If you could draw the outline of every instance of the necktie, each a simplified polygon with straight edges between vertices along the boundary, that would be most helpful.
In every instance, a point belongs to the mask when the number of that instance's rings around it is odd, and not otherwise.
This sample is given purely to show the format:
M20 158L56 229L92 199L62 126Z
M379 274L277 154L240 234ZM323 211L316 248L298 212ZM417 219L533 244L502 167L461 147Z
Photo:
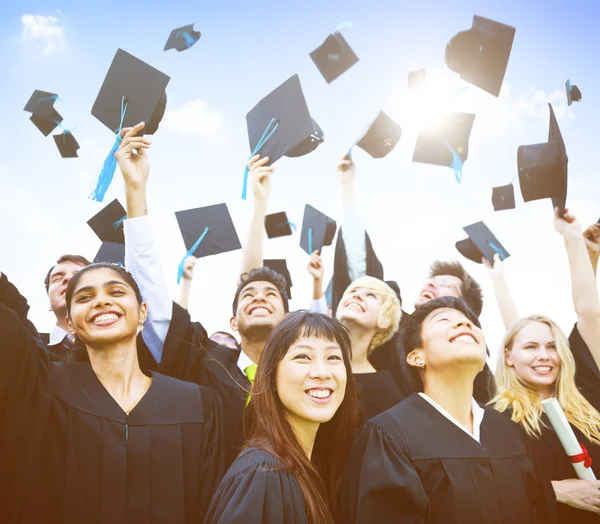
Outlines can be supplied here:
M249 364L244 370L244 372L250 383L252 387L252 385L255 379L256 375L257 368L257 364ZM247 407L250 401L251 397L250 393L247 398L245 406Z

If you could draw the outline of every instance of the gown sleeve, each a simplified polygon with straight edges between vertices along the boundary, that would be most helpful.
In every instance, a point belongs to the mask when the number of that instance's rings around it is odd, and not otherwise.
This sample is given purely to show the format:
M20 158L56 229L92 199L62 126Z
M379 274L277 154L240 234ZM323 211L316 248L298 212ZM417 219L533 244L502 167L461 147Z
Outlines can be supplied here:
M404 438L396 423L386 412L364 424L359 431L352 449L343 482L340 501L341 515L341 522L352 523L384 524L389 523L426 523L429 515L429 500L419 477L402 448L401 444Z
M302 494L296 481L291 474L278 468L272 464L259 460L253 460L244 467L240 467L239 461L245 460L243 456L233 464L232 469L238 469L233 475L230 470L218 489L217 493L213 499L204 524L307 524Z
M570 348L576 363L576 383L578 388L584 396L596 409L600 411L600 371L587 345L581 336L578 329L576 323L569 337Z

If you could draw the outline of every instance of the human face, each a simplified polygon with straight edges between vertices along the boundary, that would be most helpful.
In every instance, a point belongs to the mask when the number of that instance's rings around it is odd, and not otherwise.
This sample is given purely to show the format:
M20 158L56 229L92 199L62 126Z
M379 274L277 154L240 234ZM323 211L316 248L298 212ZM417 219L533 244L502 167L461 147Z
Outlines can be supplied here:
M226 335L223 333L215 333L209 338L218 344L229 348L238 350L239 348L235 340L230 335Z
M279 291L275 285L267 281L258 281L248 283L242 290L239 296L236 316L232 321L232 328L238 330L242 336L249 335L253 332L260 332L261 335L268 334L275 327L279 324L285 315L283 299Z
M433 299L448 296L460 298L460 292L463 281L461 279L452 275L437 275L437 276L426 279L415 303L415 308Z
M85 344L96 345L114 344L135 339L139 325L146 321L146 304L138 304L135 292L117 273L107 268L99 268L85 273L79 281L71 299L69 327L75 330L78 336Z
M471 364L481 370L485 364L486 352L485 338L482 331L469 320L462 312L449 308L441 308L435 310L427 316L421 327L421 347L409 354L409 364L418 365L417 361L420 360L424 365L426 369L440 370L445 368L449 369L456 364Z
M59 320L63 320L66 316L66 309L65 294L67 286L73 275L79 271L83 266L74 262L68 261L56 265L52 271L49 280L48 295L50 303L51 309Z
M300 337L290 348L278 365L277 369L276 386L279 398L293 427L310 424L327 422L332 419L344 398L347 379L347 373L341 350L337 342L315 337Z
M549 398L554 394L556 381L559 375L561 362L550 326L544 323L532 321L525 325L516 335L511 349L504 352L506 366L513 367L518 378L537 391L544 398Z
M337 312L337 319L344 323L354 323L358 324L365 329L376 329L382 327L378 325L378 319L383 300L379 293L371 289L360 287L356 287L346 291L340 302Z

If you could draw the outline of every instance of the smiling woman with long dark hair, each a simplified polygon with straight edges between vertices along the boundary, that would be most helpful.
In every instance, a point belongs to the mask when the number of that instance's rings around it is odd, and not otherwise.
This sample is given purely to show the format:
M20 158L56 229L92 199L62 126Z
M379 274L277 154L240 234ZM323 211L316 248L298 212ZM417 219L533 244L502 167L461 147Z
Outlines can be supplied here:
M289 314L274 330L265 347L259 363L248 409L252 409L253 430L247 444L224 478L214 499L205 522L212 523L329 524L335 521L337 497L343 469L356 424L357 414L355 387L350 364L351 357L350 340L346 329L336 320L323 315L302 311Z
M184 523L201 521L224 469L216 397L212 391L155 373L142 371L138 362L136 340L146 318L146 308L134 279L124 268L110 264L93 264L82 269L71 279L66 292L68 323L71 332L85 344L89 362L52 363L27 326L27 304L3 275L0 280L0 475L2 522L137 523Z

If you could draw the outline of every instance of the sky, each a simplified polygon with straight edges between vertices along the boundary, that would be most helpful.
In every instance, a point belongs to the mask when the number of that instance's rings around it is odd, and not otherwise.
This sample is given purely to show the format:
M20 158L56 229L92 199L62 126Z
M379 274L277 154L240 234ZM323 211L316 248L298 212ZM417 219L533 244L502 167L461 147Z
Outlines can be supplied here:
M124 204L123 184L118 171L102 205L88 199L114 136L91 115L91 108L117 48L124 49L169 75L167 113L152 140L152 168L148 185L149 211L173 298L177 293L177 265L186 251L173 212L226 201L243 243L252 203L240 199L244 166L249 154L245 115L259 100L295 73L299 75L310 112L325 133L325 142L308 156L282 159L275 164L269 212L286 211L291 220L300 225L304 206L308 203L340 221L342 216L335 166L338 160L383 107L402 127L402 139L388 157L376 160L356 149L358 204L387 278L398 281L406 310L411 309L433 259L459 260L484 288L484 309L481 317L489 348L495 354L504 332L486 268L462 258L453 245L466 236L462 228L483 219L511 254L504 267L520 314L547 313L569 333L575 318L571 299L568 266L562 240L553 228L551 201L523 202L516 182L517 210L493 212L490 188L510 183L517 174L517 147L547 141L549 102L553 104L569 155L568 206L586 228L600 217L600 179L597 164L600 75L598 64L600 4L591 0L566 3L503 1L456 1L340 0L292 2L223 0L215 3L182 1L15 1L3 6L0 21L0 110L6 124L0 127L0 222L0 268L29 300L32 320L42 332L54 325L43 283L44 276L57 257L70 252L93 258L101 243L85 222L116 197ZM470 28L475 13L517 28L502 91L498 99L464 82L444 65L445 45L456 33ZM228 328L241 251L201 259L197 265L189 312L210 331ZM461 184L457 183L450 168L411 163L418 130L424 125L434 126L441 110L476 112ZM35 89L58 93L64 102L55 105L81 145L78 159L61 159L51 137L43 138L22 109ZM361 61L328 86L308 55L341 23L349 21L354 26L343 33ZM286 258L293 278L291 309L307 308L313 288L306 269L307 259L296 236L265 241L265 258ZM162 51L171 29L192 23L202 34L200 41L186 52ZM408 72L425 67L431 91L419 98L407 90ZM582 90L583 100L567 108L564 86L567 77ZM327 283L332 273L333 246L323 249Z

